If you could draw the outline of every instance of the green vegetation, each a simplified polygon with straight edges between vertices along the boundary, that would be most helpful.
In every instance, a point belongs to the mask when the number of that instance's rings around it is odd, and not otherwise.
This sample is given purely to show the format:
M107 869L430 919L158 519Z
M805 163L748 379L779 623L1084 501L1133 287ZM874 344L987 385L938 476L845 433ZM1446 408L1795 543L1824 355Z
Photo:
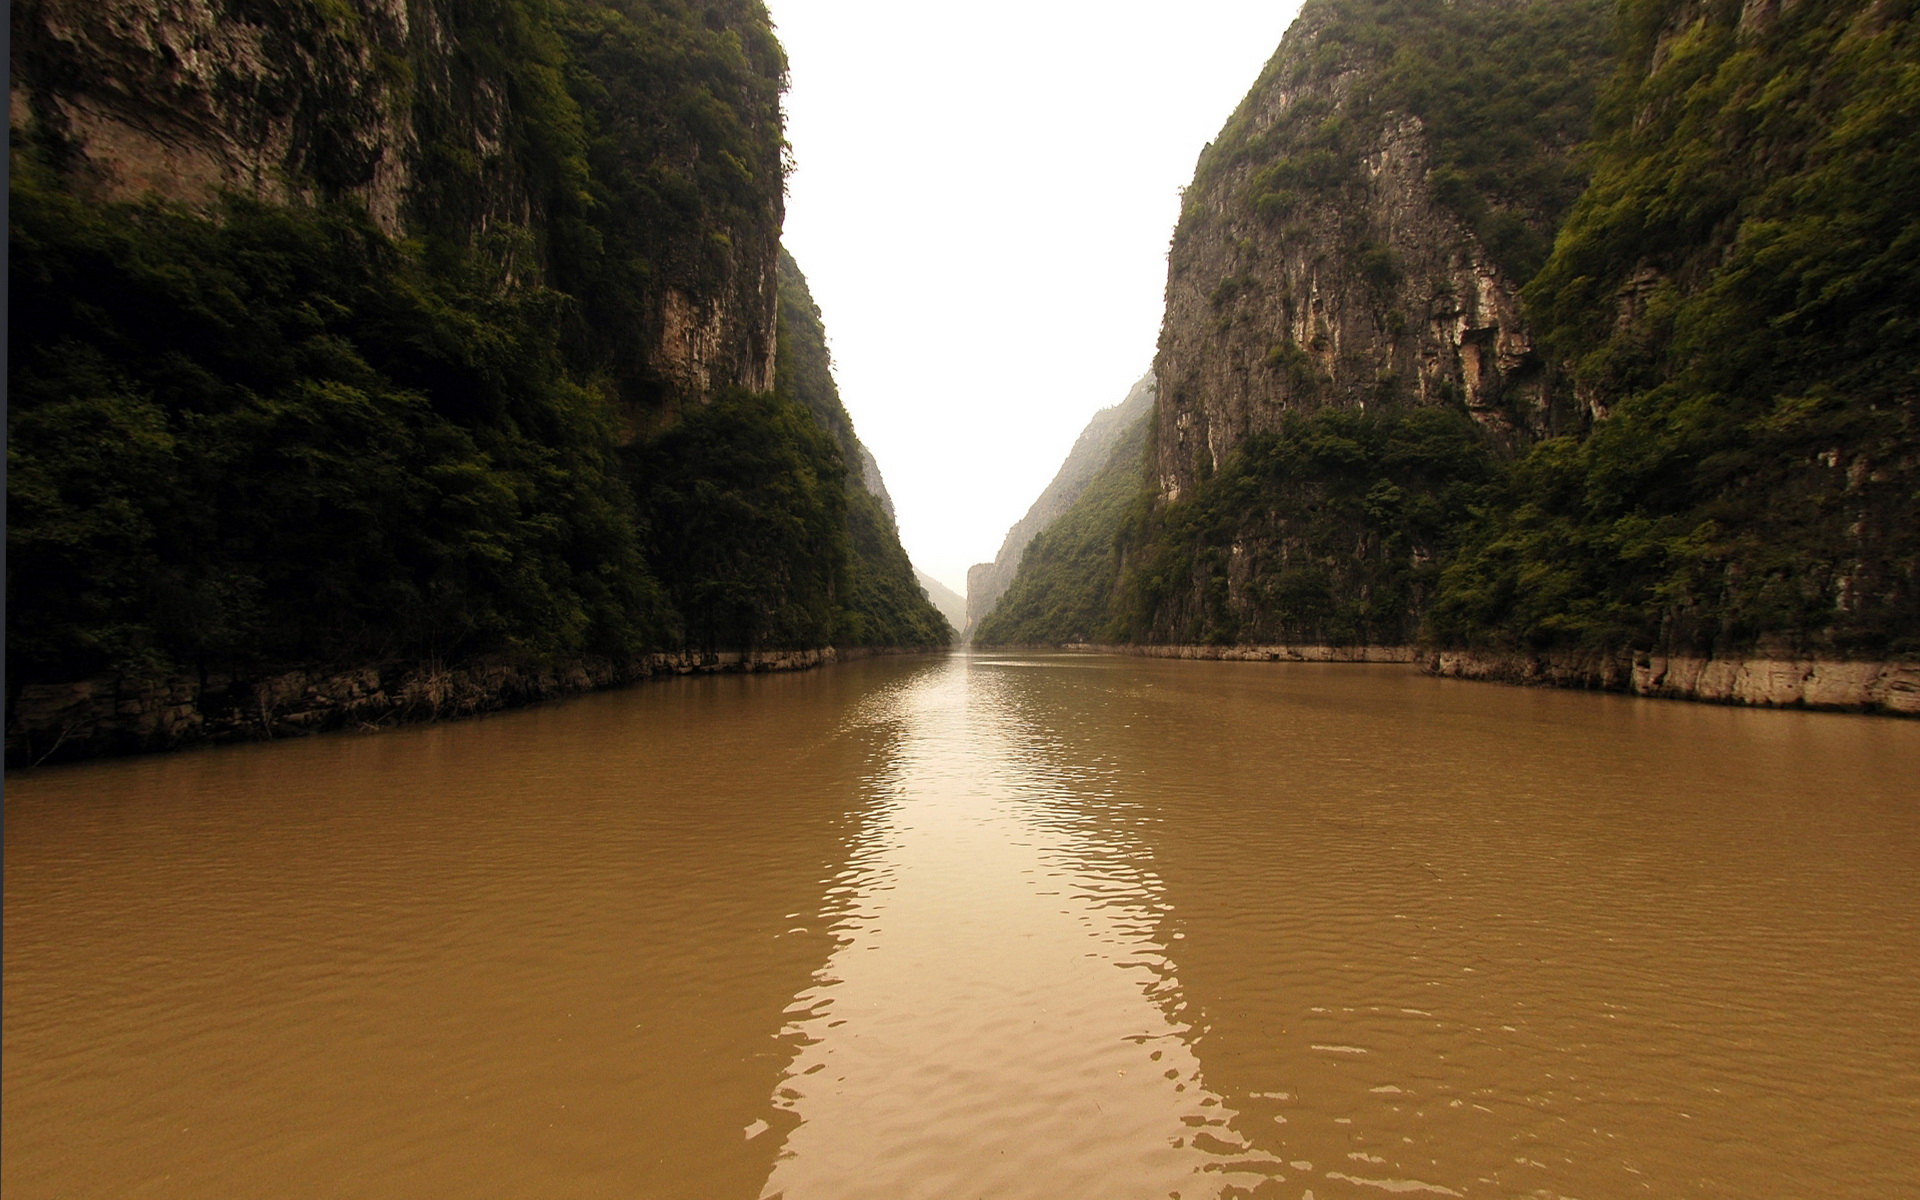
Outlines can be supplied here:
M1084 643L1106 640L1111 636L1110 602L1121 564L1119 535L1132 511L1146 501L1142 460L1151 415L1142 418L1119 439L1107 461L1066 511L1027 545L1014 582L973 634L979 645Z
M1421 612L1438 586L1440 566L1499 469L1478 427L1464 413L1432 408L1388 408L1372 411L1329 409L1287 415L1278 432L1254 436L1181 501L1152 505L1140 463L1142 432L1120 449L1080 500L1030 546L1015 583L975 635L982 644L1087 641L1208 643L1395 644L1412 639Z
M1115 631L1126 639L1202 643L1394 644L1411 640L1465 515L1477 504L1497 467L1480 430L1466 414L1445 409L1386 407L1367 411L1332 409L1286 415L1278 432L1250 437L1213 475L1177 503L1141 511L1123 538L1130 560L1114 609Z
M747 0L485 0L460 8L448 77L382 60L424 140L408 241L389 238L353 200L325 198L353 164L318 160L320 200L284 206L227 196L211 210L85 201L70 191L57 134L14 135L10 233L8 689L117 671L144 676L509 655L554 663L589 653L620 659L651 650L944 643L950 632L920 595L889 519L845 475L852 432L835 394L825 409L814 393L831 386L817 314L780 361L819 368L783 371L776 395L677 396L651 372L646 340L668 286L751 312L762 277L741 245L757 239L773 254L780 215L782 58L761 5ZM498 162L468 154L476 80L505 89L507 148ZM658 437L622 446L636 412ZM525 225L499 222L501 206L523 206Z
M848 559L844 470L837 447L804 408L784 398L740 393L722 396L689 410L677 426L633 453L638 477L648 482L649 545L677 612L684 614L686 643L700 649L818 646L832 640L838 599L846 592Z
M848 550L846 574L832 640L842 646L946 646L955 635L950 625L921 590L892 520L877 498L856 480L849 478L845 491ZM778 394L802 405L827 434L850 475L858 471L859 443L832 376L824 324L797 263L783 249L779 266L780 338L777 362Z
M613 474L605 408L568 378L551 346L556 297L534 288L497 292L477 258L429 272L418 253L388 242L356 211L299 211L230 200L218 222L156 206L105 209L69 198L28 157L15 156L9 285L15 302L9 409L9 671L15 678L68 679L107 669L142 671L253 661L302 662L515 649L542 655L627 652L665 632L657 588L637 553L631 513Z
M1920 49L1911 0L1854 0L1766 9L1723 0L1626 0L1619 10L1619 73L1594 103L1594 141L1576 149L1597 60L1594 5L1336 0L1307 6L1312 49L1279 55L1201 165L1201 181L1245 165L1251 209L1284 224L1310 196L1352 184L1382 112L1422 116L1439 191L1526 286L1529 321L1591 425L1518 454L1494 448L1463 413L1385 408L1286 416L1278 434L1253 438L1176 503L1138 502L1075 531L1076 545L1101 548L1108 577L1071 585L1098 605L1091 615L1049 589L1058 565L1036 559L988 623L1007 640L1051 640L1067 625L1038 619L1059 610L1102 639L1195 642L1409 642L1518 651L1741 653L1757 648L1870 657L1920 654L1920 136ZM1339 112L1303 97L1287 118L1255 138L1260 95L1284 70L1293 84L1355 71ZM1352 237L1346 267L1381 288L1398 266ZM1303 348L1282 339L1267 360L1310 392L1314 365ZM1200 230L1198 209L1182 218L1186 237Z
M1465 221L1496 261L1515 279L1528 279L1546 258L1556 227L1580 194L1585 175L1575 150L1586 137L1607 67L1612 0L1523 0L1513 3L1457 3L1452 0L1313 0L1302 10L1301 22L1318 30L1310 54L1276 54L1251 94L1201 161L1196 187L1235 167L1249 170L1242 203L1282 227L1313 197L1334 195L1365 180L1363 165L1393 113L1420 119L1437 197ZM1296 101L1286 118L1255 133L1259 99L1275 85L1323 83L1348 75L1337 105L1310 94ZM1371 276L1392 266L1377 260L1356 265Z
M577 298L579 319L569 326L571 355L583 370L610 375L627 402L651 405L674 400L669 383L653 378L642 340L631 335L657 320L665 286L708 297L732 285L745 291L728 299L744 304L761 283L756 270L734 285L746 250L742 243L763 239L769 252L780 228L783 140L779 101L786 63L759 0L556 0L557 45L565 48L557 70L573 110L543 98L531 111L555 114L540 121L539 136L555 147L557 185L550 194L554 286ZM500 47L480 24L472 37L477 44Z
M1627 45L1624 70L1606 98L1591 187L1562 229L1553 257L1526 293L1547 345L1571 366L1578 388L1613 409L1588 438L1542 444L1519 468L1449 574L1434 636L1477 644L1709 648L1771 642L1846 654L1912 653L1920 649L1920 470L1914 400L1920 381L1920 54L1910 2L1795 5L1764 29L1739 29L1739 5L1633 0L1623 8Z

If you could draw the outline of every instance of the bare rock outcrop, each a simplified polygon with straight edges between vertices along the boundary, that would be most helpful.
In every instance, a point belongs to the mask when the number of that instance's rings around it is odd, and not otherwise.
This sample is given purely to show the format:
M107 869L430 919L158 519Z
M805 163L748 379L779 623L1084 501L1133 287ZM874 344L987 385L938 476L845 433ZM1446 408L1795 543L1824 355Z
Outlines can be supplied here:
M1455 207L1443 202L1428 131L1418 115L1377 102L1367 49L1358 40L1325 36L1343 17L1336 5L1309 5L1220 137L1203 152L1170 249L1165 319L1155 369L1159 384L1157 492L1166 500L1180 499L1253 434L1276 430L1287 413L1382 404L1462 406L1500 442L1522 445L1569 425L1576 416L1571 397L1537 352L1518 300L1521 284ZM1341 148L1326 150L1322 131L1338 127ZM1494 9L1498 0L1471 0L1476 7Z
M289 0L21 0L12 10L9 123L15 136L45 147L73 190L103 202L156 200L209 211L228 193L277 204L357 201L389 237L454 232L499 260L505 280L549 282L555 202L578 203L543 159L577 152L561 145L544 146L529 160L528 145L563 135L541 124L579 122L570 97L547 96L552 112L532 112L528 71L563 74L556 62L525 60L552 48L513 44L458 0L346 0L322 5ZM688 228L648 251L649 285L638 325L606 339L621 348L609 368L631 438L724 387L769 391L774 383L780 202L721 228ZM626 169L680 178L701 149L677 134L652 147L655 161L622 164ZM662 113L621 114L634 124L662 123Z

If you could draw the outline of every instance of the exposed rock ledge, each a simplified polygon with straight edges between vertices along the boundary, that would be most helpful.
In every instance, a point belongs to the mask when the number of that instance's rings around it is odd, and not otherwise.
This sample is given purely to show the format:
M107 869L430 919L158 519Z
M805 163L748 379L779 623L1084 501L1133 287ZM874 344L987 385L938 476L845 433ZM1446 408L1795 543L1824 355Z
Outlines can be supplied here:
M1081 645L1056 648L1102 651L1152 657L1241 661L1417 663L1428 673L1451 678L1632 693L1643 696L1762 707L1785 707L1920 716L1920 661L1887 662L1785 657L1722 659L1649 655L1505 654L1433 650L1404 646L1250 645Z
M1804 708L1920 716L1920 662L1886 662L1784 657L1721 659L1651 655L1625 656L1561 654L1537 655L1443 651L1426 653L1424 659L1428 672L1446 677L1627 692L1646 696L1754 706Z
M269 739L339 729L371 729L478 714L654 678L703 673L801 670L868 655L874 651L825 649L652 655L621 664L604 658L587 658L557 666L488 658L456 667L406 663L341 671L299 670L255 677L181 676L160 679L105 676L70 684L25 686L8 709L4 759L9 767L121 754L168 750L199 744Z
M1069 649L1089 649L1151 657L1241 661L1293 662L1410 663L1418 661L1419 653L1414 647L1398 646L1264 645L1141 644L1137 645L1080 645L1065 647Z

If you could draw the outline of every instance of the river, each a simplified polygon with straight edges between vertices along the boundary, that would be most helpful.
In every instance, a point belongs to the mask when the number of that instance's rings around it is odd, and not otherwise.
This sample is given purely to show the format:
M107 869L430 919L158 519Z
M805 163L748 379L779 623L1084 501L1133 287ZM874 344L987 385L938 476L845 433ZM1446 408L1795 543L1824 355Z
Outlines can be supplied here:
M15 773L5 799L4 1190L10 1200L85 1197L1081 1198L1898 1197L1920 1196L1920 723L1817 713L1745 710L1430 679L1407 668L983 654L857 662L806 674L682 679L467 722Z

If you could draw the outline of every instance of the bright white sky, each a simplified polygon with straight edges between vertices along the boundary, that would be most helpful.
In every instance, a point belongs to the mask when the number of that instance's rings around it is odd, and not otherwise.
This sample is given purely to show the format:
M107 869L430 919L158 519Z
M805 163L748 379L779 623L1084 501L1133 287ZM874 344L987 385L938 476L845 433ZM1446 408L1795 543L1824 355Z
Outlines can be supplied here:
M1168 241L1197 156L1246 93L1297 11L1300 0L976 0L962 5L891 0L767 0L791 66L787 129L797 167L790 179L784 239L806 273L827 327L842 396L896 503L903 543L917 565L963 594L967 566L993 558L1008 527L1025 514L1095 410L1117 403L1151 364L1161 316Z

